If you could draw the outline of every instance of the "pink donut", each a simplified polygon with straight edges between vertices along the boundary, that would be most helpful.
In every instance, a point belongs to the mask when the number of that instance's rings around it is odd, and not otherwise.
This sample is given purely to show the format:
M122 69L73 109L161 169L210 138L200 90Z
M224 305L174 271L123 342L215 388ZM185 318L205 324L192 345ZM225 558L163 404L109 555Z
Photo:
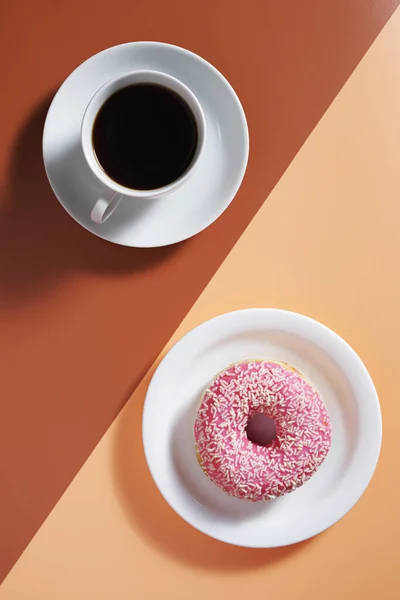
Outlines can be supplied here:
M293 491L312 477L327 455L331 444L331 422L326 408L320 396L296 369L285 363L276 361L251 360L237 363L219 373L204 392L196 418L194 430L197 456L200 464L208 478L229 495L255 502L272 499ZM275 421L276 437L269 446L259 446L247 438L246 427L250 418L260 411Z

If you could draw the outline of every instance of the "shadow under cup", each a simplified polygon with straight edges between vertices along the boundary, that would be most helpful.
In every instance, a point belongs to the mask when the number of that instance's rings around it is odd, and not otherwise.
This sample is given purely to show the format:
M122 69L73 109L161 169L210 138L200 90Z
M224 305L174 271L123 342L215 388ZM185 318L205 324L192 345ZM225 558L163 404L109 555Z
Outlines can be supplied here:
M197 99L187 86L175 78L157 71L138 71L111 80L96 92L85 111L81 132L82 149L87 162L93 173L105 187L104 193L96 201L91 215L93 222L102 223L113 213L123 196L146 199L167 195L184 184L195 169L204 146L205 136L205 117Z

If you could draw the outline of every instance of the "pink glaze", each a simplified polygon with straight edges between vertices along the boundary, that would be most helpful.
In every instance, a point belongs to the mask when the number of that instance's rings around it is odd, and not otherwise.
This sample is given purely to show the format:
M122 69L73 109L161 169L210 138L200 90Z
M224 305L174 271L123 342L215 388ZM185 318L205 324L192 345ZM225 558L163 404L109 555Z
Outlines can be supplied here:
M331 442L331 422L325 406L319 395L301 374L288 365L277 362L252 360L234 364L216 376L204 393L197 415L194 428L196 448L200 463L207 476L219 487L231 496L252 501L268 500L293 491L307 481L316 471L327 455ZM259 446L248 439L245 429L249 420L256 412L262 412L275 421L277 436L269 446Z

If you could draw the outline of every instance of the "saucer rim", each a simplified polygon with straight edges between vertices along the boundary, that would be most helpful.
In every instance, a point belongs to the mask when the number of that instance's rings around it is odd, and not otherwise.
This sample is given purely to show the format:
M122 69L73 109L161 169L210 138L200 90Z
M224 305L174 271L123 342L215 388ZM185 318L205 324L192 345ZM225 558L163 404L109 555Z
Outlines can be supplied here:
M71 218L90 233L103 240L119 246L138 248L154 248L167 247L187 240L197 235L212 225L225 212L236 196L240 188L246 173L249 158L250 146L248 125L244 109L236 92L232 85L218 69L208 61L192 51L177 45L159 41L141 40L142 41L127 42L108 47L91 56L81 63L67 76L58 89L53 98L46 115L42 137L42 154L45 172L50 186L59 203ZM55 101L63 89L68 86L73 76L81 70L90 67L91 62L110 52L140 46L144 48L157 46L161 49L167 47L176 51L197 62L201 63L223 81L236 105L239 120L243 136L242 158L240 168L230 177L230 187L233 191L226 195L226 199L217 212L210 212L210 217L198 228L194 228L190 234L174 239L165 243L124 243L103 235L100 230L91 229L85 222L77 219L71 212L67 203L61 200L56 191L46 160L46 136L48 132L50 119L55 109ZM182 185L182 189L190 185L191 178ZM134 68L129 72L135 72Z

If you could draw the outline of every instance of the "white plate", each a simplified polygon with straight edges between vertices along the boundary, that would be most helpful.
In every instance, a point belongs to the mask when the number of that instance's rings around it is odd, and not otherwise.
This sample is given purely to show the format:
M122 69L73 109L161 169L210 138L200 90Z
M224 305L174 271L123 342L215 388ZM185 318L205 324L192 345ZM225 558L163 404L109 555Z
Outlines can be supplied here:
M147 393L143 416L143 442L149 469L161 493L174 510L191 525L212 537L236 545L252 547L274 547L295 543L315 535L332 525L354 505L367 487L378 460L381 442L381 416L378 398L372 381L362 361L346 342L322 324L299 314L273 309L250 309L225 314L202 324L182 338L165 357L153 377ZM257 357L284 360L297 367L317 388L325 402L332 420L332 444L329 454L319 470L306 484L291 494L267 503L250 503L227 496L204 475L197 461L194 448L193 425L201 393L216 373L235 361Z
M152 42L133 42L110 48L92 57L78 67L65 81L58 91L48 112L43 135L43 152L46 171L54 193L68 213L81 225L96 235L110 241L127 246L148 247L169 245L191 237L207 227L219 217L228 206L238 190L246 169L249 147L247 123L242 107L233 89L224 77L208 62L187 50L167 44ZM184 187L164 198L149 200L125 198L112 216L102 225L94 224L90 218L92 207L103 188L85 163L80 144L80 131L83 114L87 104L98 88L112 78L130 71L147 69L163 71L179 79L191 89L201 104L205 115L207 135L205 147L198 165L193 175Z

